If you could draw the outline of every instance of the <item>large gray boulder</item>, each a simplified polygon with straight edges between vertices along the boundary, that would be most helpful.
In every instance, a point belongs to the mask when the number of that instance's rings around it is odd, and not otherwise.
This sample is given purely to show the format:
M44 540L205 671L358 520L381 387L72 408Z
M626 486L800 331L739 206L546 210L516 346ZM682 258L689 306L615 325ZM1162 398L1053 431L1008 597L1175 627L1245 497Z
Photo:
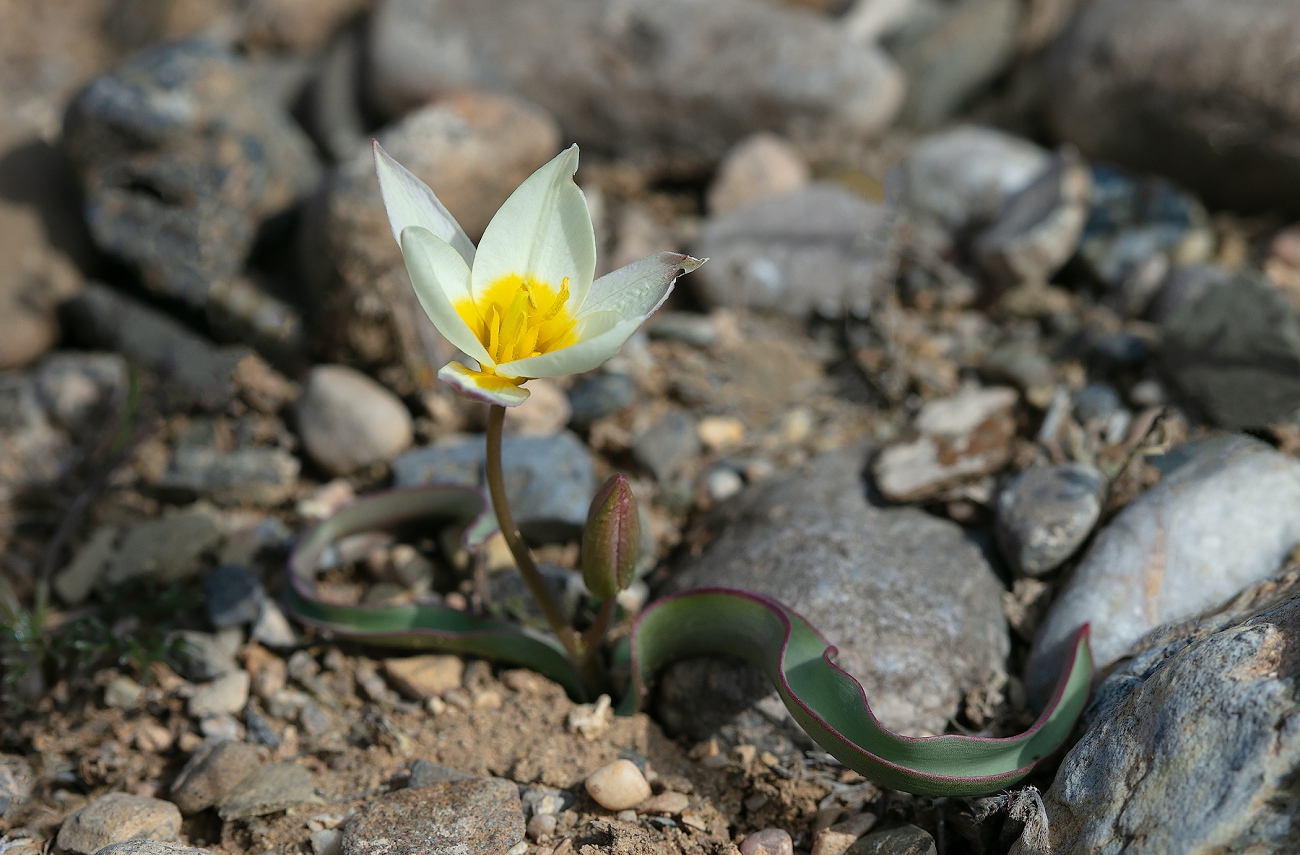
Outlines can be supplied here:
M1088 158L1111 160L1132 168L1163 173L1202 193L1210 203L1246 208L1293 206L1300 190L1300 92L1294 84L1296 45L1300 40L1300 9L1293 0L1099 0L1084 5L1068 28L1046 54L1047 104L1052 125L1059 137L1078 146Z

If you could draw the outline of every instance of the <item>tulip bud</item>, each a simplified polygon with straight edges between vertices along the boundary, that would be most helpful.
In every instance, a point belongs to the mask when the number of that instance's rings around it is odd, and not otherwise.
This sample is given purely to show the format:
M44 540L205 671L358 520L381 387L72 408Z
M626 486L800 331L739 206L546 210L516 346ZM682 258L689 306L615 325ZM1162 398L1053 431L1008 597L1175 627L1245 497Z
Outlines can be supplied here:
M641 530L637 504L626 477L617 473L605 483L592 500L583 537L581 559L584 582L592 593L603 598L611 597L631 584L640 549Z

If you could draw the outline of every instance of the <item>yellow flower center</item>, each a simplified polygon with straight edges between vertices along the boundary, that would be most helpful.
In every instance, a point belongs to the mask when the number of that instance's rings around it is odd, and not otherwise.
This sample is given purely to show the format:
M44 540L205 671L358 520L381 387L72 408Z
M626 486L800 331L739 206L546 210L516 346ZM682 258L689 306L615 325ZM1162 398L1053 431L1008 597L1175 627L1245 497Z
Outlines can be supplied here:
M498 364L547 353L576 343L575 320L566 307L570 295L568 277L563 279L558 290L552 285L512 273L498 280L488 287L478 300L464 299L456 304L456 311L478 338L494 362Z

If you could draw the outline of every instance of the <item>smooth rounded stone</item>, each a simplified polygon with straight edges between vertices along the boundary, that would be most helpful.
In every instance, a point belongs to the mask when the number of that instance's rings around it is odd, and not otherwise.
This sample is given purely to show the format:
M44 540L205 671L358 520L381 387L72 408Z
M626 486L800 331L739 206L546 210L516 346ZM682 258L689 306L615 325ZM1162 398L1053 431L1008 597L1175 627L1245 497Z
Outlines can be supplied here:
M652 792L649 784L637 765L626 759L618 759L592 772L585 780L585 790L601 807L611 811L620 811L632 808L649 798Z
M639 804L637 810L642 813L653 813L673 815L678 815L689 806L690 800L686 794L671 791L665 791L657 795L652 796Z
M934 839L925 831L912 825L902 825L872 832L859 839L847 850L846 855L937 855L937 849Z
M1285 292L1256 274L1243 274L1221 283L1210 284L1200 297L1172 312L1161 325L1163 368L1176 385L1218 425L1229 428L1258 427L1290 421L1300 412L1300 314Z
M171 786L170 797L184 816L192 815L213 806L235 786L258 769L261 764L257 751L252 746L237 739L213 738L202 743L189 758Z
M260 768L240 781L217 801L218 814L222 820L229 821L267 815L288 809L307 802L319 802L310 774L307 770L293 762L283 762Z
M1018 53L1021 5L1013 0L961 0L944 3L909 3L911 13L896 25L896 32L889 37L889 49L903 70L907 79L907 93L899 121L914 128L932 128L940 125L1008 68Z
M688 559L668 582L671 590L718 585L753 590L778 599L808 619L839 649L838 663L862 683L875 714L886 726L909 734L942 732L964 696L1004 671L1009 645L1006 623L1001 610L1002 586L978 548L957 525L911 508L879 508L868 505L863 477L865 453L846 450L823 454L801 470L765 481L720 507L709 524L718 533L698 557ZM701 715L714 703L705 686L697 686L693 695L684 692L682 716Z
M1047 114L1057 137L1077 145L1089 159L1108 160L1142 171L1159 171L1196 190L1215 206L1258 209L1289 205L1300 190L1300 103L1290 96L1288 69L1300 31L1300 19L1291 0L1243 0L1227 4L1206 0L1171 0L1137 3L1126 0L1106 0L1085 5L1044 57Z
M702 450L697 428L697 421L688 411L680 408L672 408L652 424L647 425L634 436L632 452L636 461L654 474L656 480L663 484L671 482Z
M139 703L144 693L143 688L138 682L124 675L118 675L111 680L105 688L104 697L104 705L109 708L116 709L132 709Z
M197 718L204 718L209 716L232 715L240 712L248 701L251 681L250 675L246 671L236 670L218 677L212 681L197 685L187 704L188 715Z
M516 784L497 778L469 778L413 789L403 789L378 797L358 809L343 828L342 855L501 855L524 840L525 824Z
M1080 423L1085 425L1095 422L1105 422L1114 414L1124 409L1123 403L1117 391L1110 384L1094 382L1089 384L1074 395L1073 406L1074 414Z
M133 839L168 841L174 840L180 831L182 818L177 806L164 800L116 792L104 795L68 816L60 827L56 842L57 849L79 855L92 855L107 846Z
M35 780L30 767L25 759L17 756L0 754L0 819L8 819L29 802L32 795Z
M52 421L65 429L76 432L101 427L100 419L111 414L125 401L128 387L128 371L126 359L118 353L87 353L63 351L49 354L38 365L35 372L36 387L42 403Z
M91 81L71 102L64 121L63 145L82 176L86 191L86 218L99 248L137 269L145 287L157 294L204 308L215 286L238 272L253 244L261 220L284 209L316 184L318 165L311 143L269 93L255 83L247 64L227 49L201 39L160 45L129 56L121 65Z
M297 405L297 425L308 455L330 475L346 475L373 463L390 460L411 445L413 435L412 420L409 412L399 398L383 386L355 369L340 365L321 365L310 370Z
M596 487L594 462L590 450L571 432L566 431L547 437L506 436L503 440L502 461L507 496L516 521L525 536L538 542L562 541L576 537L585 524L589 504ZM401 487L437 483L461 484L485 488L485 444L482 435L472 435L460 440L416 449L399 456L392 464L395 486Z
M251 639L273 649L290 648L299 643L299 637L290 622L274 599L269 598L262 601L257 618L250 630Z
M239 669L238 664L230 650L216 635L192 630L179 630L169 634L169 640L177 645L176 655L173 657L177 668L183 676L194 681L202 681L211 680Z
M792 837L782 829L771 828L762 830L746 836L739 846L740 855L793 855L794 851Z
M215 855L215 853L203 848L190 847L175 843L152 840L134 839L109 845L99 850L95 855Z
M455 781L475 777L445 765L422 759L414 761L411 769L407 786L413 788L426 787L450 781Z
M974 126L960 126L953 129L929 135L920 140L904 162L905 185L903 198L910 213L925 222L932 223L954 237L972 228L993 223L1008 200L1028 187L1052 165L1052 154L1033 143L992 129Z
M1001 286L1007 289L1024 282L1035 283L1047 282L1076 251L1090 212L1091 177L1088 168L1075 154L1053 156L1051 164L1030 184L1007 200L995 223L975 241L975 253L980 265Z
M597 371L579 377L567 393L571 409L570 426L579 430L587 429L596 421L616 413L631 405L636 399L636 382L627 374L605 371Z
M266 591L259 579L243 566L223 563L210 571L204 580L205 605L210 622L218 629L252 623L257 620L262 603L267 599Z
M414 297L399 247L394 241L377 182L368 133L363 144L347 154L316 200L306 209L299 250L306 277L321 301L310 321L321 350L335 360L353 365L405 361L417 365L427 362L434 371L457 352L439 336ZM431 187L470 236L476 241L497 209L531 173L555 156L561 137L552 117L533 104L509 95L479 91L467 80L456 95L439 92L438 102L417 108L376 135L385 150Z
M1099 519L1107 487L1106 480L1095 467L1085 464L1061 464L1029 469L1008 483L999 494L996 513L996 533L1003 556L1019 574L1029 576L1041 576L1057 568L1076 551L1087 538Z
M744 208L706 220L696 251L711 261L689 279L705 306L760 309L802 319L813 313L832 319L846 313L865 318L880 286L889 274L890 254L885 251L892 238L892 224L883 207L831 182L815 182L800 190L757 202Z
M404 696L414 700L426 700L450 689L461 687L465 668L463 658L451 655L419 655L383 660L383 667L386 677Z
M863 139L887 127L901 100L904 80L879 48L858 44L827 18L774 4L732 0L636 0L612 6L605 0L536 0L523 6L506 0L386 0L378 8L371 31L372 95L385 112L396 115L444 91L487 83L520 93L555 114L566 137L629 157L672 155L705 163L718 161L734 141L761 130L775 131L797 139ZM618 73L611 73L610 56L620 57ZM511 27L499 26L508 16Z
M342 831L336 828L322 828L312 833L309 839L312 849L313 855L342 855Z
M1155 626L1195 614L1227 598L1248 585L1275 574L1300 540L1300 463L1255 439L1231 434L1178 447L1169 454L1166 466L1185 461L1134 501L1101 530L1038 630L1027 666L1026 682L1031 701L1040 707L1053 689L1073 634L1084 623L1090 624L1092 653L1098 668L1102 670L1124 654L1131 644Z
M788 141L771 132L762 132L743 139L732 147L720 164L715 177L708 190L706 199L708 214L715 216L729 213L761 200L790 193L803 187L811 181L811 172L806 162Z
M1146 855L1174 852L1292 852L1295 846L1295 817L1299 808L1293 774L1300 762L1300 732L1296 720L1295 688L1300 681L1300 661L1293 653L1300 641L1300 605L1293 579L1288 587L1254 605L1246 593L1244 608L1160 628L1131 651L1132 658L1102 682L1086 714L1090 724L1079 742L1065 757L1053 784L1043 797L1047 823L1041 840L1021 840L1012 854L1124 852Z
M169 582L187 578L199 572L204 554L215 548L223 537L224 521L211 505L201 501L185 507L168 509L161 517L138 524L125 534L103 578L102 586L116 586L131 580L150 577L162 582Z
M267 507L281 504L291 496L296 488L301 465L297 457L284 449L263 447L243 448L224 452L214 448L182 447L175 450L170 458L167 469L156 484L158 488L191 498L204 497L221 506L244 506Z

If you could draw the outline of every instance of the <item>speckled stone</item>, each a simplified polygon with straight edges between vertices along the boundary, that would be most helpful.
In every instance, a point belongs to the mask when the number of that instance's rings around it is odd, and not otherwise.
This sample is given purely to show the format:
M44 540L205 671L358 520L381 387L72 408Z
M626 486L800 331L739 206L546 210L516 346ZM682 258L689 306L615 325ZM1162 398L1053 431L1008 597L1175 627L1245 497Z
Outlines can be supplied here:
M516 786L511 782L494 778L470 778L399 790L378 798L361 808L343 828L342 855L500 855L524 840L525 822Z
M138 839L134 839L104 847L99 850L95 855L216 855L209 850L186 846L170 842Z
M191 755L172 785L170 795L183 814L190 815L210 807L223 797L236 785L255 771L261 763L254 747L237 739L215 738L206 741Z
M62 824L55 845L60 851L90 855L111 844L138 838L166 841L175 839L181 828L181 813L174 804L158 799L115 792L102 796L69 816Z
M1064 464L1029 469L1004 486L998 498L996 528L999 545L1006 560L1022 575L1039 576L1054 570L1080 547L1100 517L1106 486L1105 480L1097 468L1084 464Z

